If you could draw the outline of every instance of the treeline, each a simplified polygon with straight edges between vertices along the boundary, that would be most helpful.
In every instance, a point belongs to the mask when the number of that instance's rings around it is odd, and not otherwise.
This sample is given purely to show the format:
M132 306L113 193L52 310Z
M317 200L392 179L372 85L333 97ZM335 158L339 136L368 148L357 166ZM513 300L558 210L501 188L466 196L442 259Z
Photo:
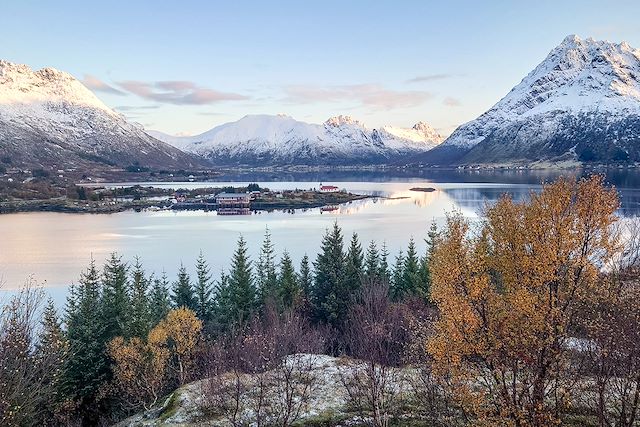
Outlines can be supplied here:
M617 193L596 176L578 181L559 179L520 204L505 197L486 210L484 220L471 224L459 214L450 215L441 231L433 227L427 232L427 250L419 255L412 239L404 252L391 259L385 245L370 243L364 249L356 234L346 241L337 223L326 232L314 260L304 257L297 268L285 250L278 258L268 229L257 260L250 260L244 239L239 239L228 271L214 279L202 254L197 260L194 278L183 265L174 281L146 273L138 258L130 266L114 253L100 269L92 262L73 288L61 317L50 302L39 315L40 293L29 287L5 306L0 321L0 425L98 425L116 421L136 411L153 407L181 385L204 378L200 412L223 417L228 425L295 426L314 389L314 358L303 354L327 354L344 357L338 375L356 424L379 426L399 425L548 426L557 425L636 426L640 410L640 226L637 221L619 222ZM345 419L324 420L322 425L333 425Z
M245 240L240 236L228 270L215 280L202 253L196 261L194 278L182 264L173 282L163 273L157 277L146 272L139 257L130 265L114 252L100 269L93 260L76 284L71 286L64 312L59 316L51 300L45 305L40 326L36 327L34 321L42 295L36 288L27 288L8 305L3 316L3 323L12 327L3 329L1 347L3 358L3 371L12 370L18 365L24 371L13 371L20 377L22 372L31 374L9 386L7 382L0 384L0 425L52 425L78 423L89 425L119 418L134 410L151 407L162 396L176 387L201 376L207 367L195 360L207 350L207 344L218 343L243 333L266 315L290 319L294 313L297 320L323 328L322 345L314 349L339 354L346 350L341 337L351 308L362 287L377 283L389 283L387 295L395 301L414 298L427 301L429 297L429 255L418 254L412 238L405 253L398 254L391 264L385 244L380 249L373 241L363 250L356 233L345 245L342 229L335 223L322 238L321 249L313 263L305 254L297 269L287 251L278 258L268 228L257 261L250 260ZM144 386L133 380L144 376ZM30 399L23 398L26 389L32 394ZM429 239L436 237L434 224Z

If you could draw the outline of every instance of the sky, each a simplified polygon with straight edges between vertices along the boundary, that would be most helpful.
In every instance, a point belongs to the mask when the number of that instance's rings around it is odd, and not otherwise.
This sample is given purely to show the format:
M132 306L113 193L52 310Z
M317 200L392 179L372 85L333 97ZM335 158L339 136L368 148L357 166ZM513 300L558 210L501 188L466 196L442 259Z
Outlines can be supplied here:
M334 115L350 115L371 127L389 125L408 127L425 120L446 136L459 125L478 116L501 98L569 34L631 44L640 48L640 1L541 0L537 1L362 1L350 0L244 1L64 1L0 0L0 59L26 64L35 69L52 67L72 73L109 106L148 128L176 135L193 135L249 114L286 114L300 120L319 124Z

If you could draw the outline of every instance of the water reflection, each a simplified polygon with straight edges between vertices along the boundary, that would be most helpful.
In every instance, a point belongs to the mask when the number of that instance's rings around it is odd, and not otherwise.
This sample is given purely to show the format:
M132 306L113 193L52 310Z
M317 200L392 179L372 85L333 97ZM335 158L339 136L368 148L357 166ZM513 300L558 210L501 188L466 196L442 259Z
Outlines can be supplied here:
M213 212L190 211L126 212L109 215L34 213L0 215L0 281L4 281L6 290L17 288L32 274L57 292L59 302L63 301L67 286L76 280L91 258L100 263L113 251L118 251L128 260L139 254L148 270L158 273L164 270L174 278L181 261L193 271L193 263L201 250L210 262L214 276L227 267L238 236L242 234L249 244L251 254L255 260L266 226L270 229L279 253L286 248L297 264L304 254L315 257L323 232L337 220L347 236L356 231L365 246L370 240L386 242L392 255L405 248L409 237L414 235L420 251L424 250L423 240L432 221L442 224L446 212L456 209L468 217L476 218L486 204L508 192L517 201L526 199L531 191L539 191L541 180L554 178L548 173L464 173L449 171L432 173L428 176L386 177L379 173L369 181L355 178L343 171L344 181L339 181L336 175L295 175L296 181L264 181L257 175L242 175L243 182L219 182L215 185L243 185L249 182L257 182L273 189L314 188L322 183L333 183L347 190L376 197L341 205L335 210L323 211L319 208L284 212L277 211L239 217L218 216ZM623 215L638 215L640 211L640 175L617 171L606 176L620 191ZM211 183L161 183L169 188L182 187L211 186ZM410 191L411 187L433 187L437 191L429 192Z

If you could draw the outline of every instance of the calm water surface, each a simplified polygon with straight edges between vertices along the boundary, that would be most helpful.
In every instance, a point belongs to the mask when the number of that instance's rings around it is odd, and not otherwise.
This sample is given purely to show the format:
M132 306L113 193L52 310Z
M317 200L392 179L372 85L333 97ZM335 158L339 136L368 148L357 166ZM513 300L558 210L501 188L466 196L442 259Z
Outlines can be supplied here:
M217 216L215 212L183 212L164 211L127 212L105 215L49 213L24 213L0 215L0 275L5 291L18 288L30 277L44 285L59 303L63 301L68 285L78 280L79 274L93 257L99 264L114 250L129 260L139 255L147 270L159 273L164 269L173 279L182 261L192 272L195 259L201 250L210 263L214 277L227 268L238 237L243 235L255 260L267 226L279 253L286 248L297 264L305 253L314 258L325 230L336 220L343 229L347 240L352 232L357 232L364 247L370 241L385 242L393 256L406 247L409 237L414 237L420 250L424 249L424 238L432 220L441 224L447 211L458 210L469 218L478 218L484 205L507 192L519 201L540 188L540 182L555 177L538 173L465 173L450 172L425 176L386 176L379 173L358 174L357 179L351 174L308 174L279 176L256 174L239 177L242 181L207 183L159 183L154 185L176 188L203 186L242 185L253 181L272 189L318 188L319 183L333 184L352 192L380 197L341 205L337 211L323 213L319 208L306 210L263 212L247 216ZM610 175L606 178L618 187L622 200L621 215L636 215L640 210L640 174ZM437 191L429 193L415 192L408 190L417 186L434 187Z

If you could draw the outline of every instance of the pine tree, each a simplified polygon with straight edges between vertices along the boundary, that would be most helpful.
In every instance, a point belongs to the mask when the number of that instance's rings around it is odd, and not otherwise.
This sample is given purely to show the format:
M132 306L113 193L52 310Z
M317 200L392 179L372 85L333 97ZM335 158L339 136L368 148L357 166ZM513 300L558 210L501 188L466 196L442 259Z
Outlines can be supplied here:
M110 375L108 361L106 357L105 324L102 317L100 299L100 284L99 275L94 261L92 260L88 269L84 272L67 308L66 319L69 354L65 364L64 387L66 395L80 404L80 412L84 414L84 423L89 424L94 422L101 407L97 401L98 392L108 381Z
M371 283L379 279L380 267L380 262L379 255L376 243L373 241L371 241L367 249L364 265L365 276L368 282Z
M157 325L160 321L166 317L171 308L169 290L169 284L166 272L163 271L162 276L153 280L149 296L150 306L150 317L152 326Z
M128 292L127 267L120 257L116 253L112 253L105 263L102 276L102 286L101 311L105 328L105 343L118 336L124 336L130 321L130 296Z
M349 248L346 255L345 278L345 285L347 286L349 293L349 297L350 299L361 286L363 275L364 258L362 248L359 242L357 233L353 233L352 236Z
M392 273L390 290L391 297L395 300L400 299L403 293L404 283L403 284L404 272L404 267L405 259L401 250L396 257Z
M233 322L242 323L248 321L255 310L256 302L256 289L252 278L251 263L248 257L246 243L242 236L238 240L236 251L234 252L230 274L228 280L228 299L229 303L228 312L230 316L229 320Z
M301 261L299 274L298 279L304 297L308 298L313 284L312 281L312 274L310 268L309 261L309 257L305 254Z
M278 280L278 300L279 304L282 308L289 309L296 307L300 303L302 295L302 291L295 272L292 261L287 251L284 251L280 264L280 274Z
M46 420L53 420L64 399L63 381L64 369L68 353L68 344L52 299L49 299L47 304L44 309L42 316L41 329L36 349L36 353L37 362L42 369L41 378L41 386L46 390L42 393L44 401L42 403L42 417Z
M348 293L345 284L345 256L343 250L343 241L342 232L336 221L332 229L326 231L321 244L321 250L314 263L315 271L315 282L312 291L312 303L316 319L320 321L329 322L337 326L345 319L348 303Z
M150 330L152 321L151 316L149 298L148 293L149 283L139 258L136 257L132 272L131 289L131 312L129 329L127 337L132 337L145 338Z
M172 290L172 301L174 308L185 307L195 312L195 305L196 305L194 293L191 283L190 278L185 266L181 264L178 274L177 281L174 282Z
M257 265L256 276L256 285L258 289L258 295L260 304L264 304L269 299L273 299L277 298L277 275L275 265L275 250L271 238L271 234L268 228L266 228L264 238Z
M196 262L197 281L195 285L195 312L199 319L205 322L209 322L212 318L212 291L210 269L201 251Z

